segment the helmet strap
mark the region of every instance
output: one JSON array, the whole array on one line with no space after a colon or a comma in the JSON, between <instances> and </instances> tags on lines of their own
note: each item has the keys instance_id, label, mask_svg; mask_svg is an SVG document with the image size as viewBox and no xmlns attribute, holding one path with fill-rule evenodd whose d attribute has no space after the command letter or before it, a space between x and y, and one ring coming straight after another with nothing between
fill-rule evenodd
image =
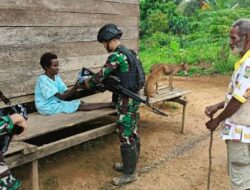
<instances>
[{"instance_id":1,"label":"helmet strap","mask_svg":"<svg viewBox=\"0 0 250 190\"><path fill-rule=\"evenodd\" d=\"M111 53L112 51L110 48L110 40L107 44L107 49L108 53Z\"/></svg>"}]
</instances>

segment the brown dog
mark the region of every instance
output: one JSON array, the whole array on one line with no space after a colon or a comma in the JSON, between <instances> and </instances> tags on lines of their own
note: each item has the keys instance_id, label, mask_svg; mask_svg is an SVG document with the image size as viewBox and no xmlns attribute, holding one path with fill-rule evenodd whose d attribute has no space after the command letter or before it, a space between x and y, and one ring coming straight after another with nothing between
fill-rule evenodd
<instances>
[{"instance_id":1,"label":"brown dog","mask_svg":"<svg viewBox=\"0 0 250 190\"><path fill-rule=\"evenodd\" d=\"M158 93L158 82L160 77L164 72L165 74L164 70L164 66L162 65L160 65L152 71L148 77L145 84L144 89L144 95L148 97L154 97L155 93L159 94Z\"/></svg>"},{"instance_id":2,"label":"brown dog","mask_svg":"<svg viewBox=\"0 0 250 190\"><path fill-rule=\"evenodd\" d=\"M155 72L153 71L159 69L157 68L163 67L163 71L165 75L169 76L169 86L172 91L173 87L173 75L174 75L180 71L183 70L185 75L189 74L188 73L189 67L186 63L181 63L183 64L157 64L153 65L150 69L150 72Z\"/></svg>"}]
</instances>

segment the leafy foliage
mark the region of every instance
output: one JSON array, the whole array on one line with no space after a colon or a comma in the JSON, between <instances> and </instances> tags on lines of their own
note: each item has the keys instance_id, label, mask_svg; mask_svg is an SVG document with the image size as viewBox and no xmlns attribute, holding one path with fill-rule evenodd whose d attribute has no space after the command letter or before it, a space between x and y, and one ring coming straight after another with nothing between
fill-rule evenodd
<instances>
[{"instance_id":1,"label":"leafy foliage","mask_svg":"<svg viewBox=\"0 0 250 190\"><path fill-rule=\"evenodd\" d=\"M149 26L146 33L151 34L151 33L160 32L167 32L168 30L168 20L167 15L163 13L160 11L156 11L149 15L148 20L148 26Z\"/></svg>"},{"instance_id":2,"label":"leafy foliage","mask_svg":"<svg viewBox=\"0 0 250 190\"><path fill-rule=\"evenodd\" d=\"M182 2L178 1L150 0L143 0L140 5L141 11L141 26L140 55L141 57L146 69L149 69L152 64L159 63L180 63L184 61L192 65L191 73L211 74L212 73L223 73L230 72L233 68L233 64L237 58L230 55L229 44L229 34L232 23L238 19L243 18L250 18L249 5L249 0L239 0L241 1L231 0L227 1L221 0L210 0L206 10L202 8L203 3L199 0L194 0L186 7L184 12L180 13L178 7L182 6ZM206 64L206 67L201 66Z\"/></svg>"}]
</instances>

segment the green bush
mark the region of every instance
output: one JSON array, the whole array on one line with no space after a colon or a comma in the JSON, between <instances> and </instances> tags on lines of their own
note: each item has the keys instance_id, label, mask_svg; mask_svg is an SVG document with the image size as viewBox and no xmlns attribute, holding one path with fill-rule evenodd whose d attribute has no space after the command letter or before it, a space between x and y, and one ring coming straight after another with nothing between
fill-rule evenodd
<instances>
[{"instance_id":1,"label":"green bush","mask_svg":"<svg viewBox=\"0 0 250 190\"><path fill-rule=\"evenodd\" d=\"M199 6L192 5L192 9L190 7L190 14L184 15L180 15L175 11L177 6L173 1L156 0L155 3L151 0L145 0L143 5L141 5L141 25L140 56L147 72L152 64L161 63L167 63L171 64L185 62L193 66L189 74L200 73L198 74L226 73L232 71L234 63L237 58L230 55L230 50L228 45L229 41L229 34L232 23L239 18L250 18L250 12L248 8L242 8L244 4L243 0L239 2L239 6L234 9L230 8L235 5L236 1L231 0L224 4L223 4L222 0L217 3L210 4L210 9L205 11L200 9ZM201 65L205 65L203 64L211 66L204 69Z\"/></svg>"},{"instance_id":2,"label":"green bush","mask_svg":"<svg viewBox=\"0 0 250 190\"><path fill-rule=\"evenodd\" d=\"M167 15L163 13L160 11L155 11L157 12L152 12L148 17L148 27L146 33L148 34L152 34L156 32L167 32L168 30L168 20Z\"/></svg>"}]
</instances>

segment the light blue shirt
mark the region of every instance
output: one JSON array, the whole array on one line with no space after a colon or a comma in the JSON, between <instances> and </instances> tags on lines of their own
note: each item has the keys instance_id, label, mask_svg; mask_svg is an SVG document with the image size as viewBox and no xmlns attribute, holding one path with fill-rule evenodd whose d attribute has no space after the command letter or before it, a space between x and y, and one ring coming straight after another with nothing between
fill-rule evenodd
<instances>
[{"instance_id":1,"label":"light blue shirt","mask_svg":"<svg viewBox=\"0 0 250 190\"><path fill-rule=\"evenodd\" d=\"M61 100L55 96L58 93L64 93L67 89L67 87L59 75L55 75L55 80L53 80L46 75L44 74L38 77L36 82L35 89L35 104L37 109L40 114L47 115L51 115L61 113L71 113L76 112L80 104L80 101L78 100L67 101Z\"/></svg>"}]
</instances>

